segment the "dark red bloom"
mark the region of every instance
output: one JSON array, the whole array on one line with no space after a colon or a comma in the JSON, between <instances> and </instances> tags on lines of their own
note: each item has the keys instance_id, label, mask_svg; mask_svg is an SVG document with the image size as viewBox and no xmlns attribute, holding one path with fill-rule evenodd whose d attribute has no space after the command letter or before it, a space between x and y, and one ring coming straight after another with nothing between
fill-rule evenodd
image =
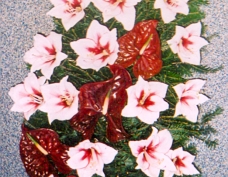
<instances>
[{"instance_id":1,"label":"dark red bloom","mask_svg":"<svg viewBox=\"0 0 228 177\"><path fill-rule=\"evenodd\" d=\"M141 76L145 79L151 78L153 76L159 73L162 67L161 53L160 44L160 40L158 34L156 30L157 22L156 20L149 20L147 21L143 21L136 24L132 30L118 39L119 46L119 50L118 57L115 63L119 64L124 67L126 68L134 64L133 68L133 72L136 77Z\"/></svg>"},{"instance_id":2,"label":"dark red bloom","mask_svg":"<svg viewBox=\"0 0 228 177\"><path fill-rule=\"evenodd\" d=\"M20 144L20 152L21 158L24 164L26 171L30 177L49 177L52 173L54 177L58 177L58 171L62 173L66 174L70 173L72 169L68 167L66 162L69 158L68 154L67 153L68 147L60 143L57 133L50 129L45 129L43 128L35 130L28 130L23 124L22 127L22 134ZM34 143L29 137L30 136L44 149L47 154L45 156L45 153L38 149L36 145Z\"/></svg>"},{"instance_id":3,"label":"dark red bloom","mask_svg":"<svg viewBox=\"0 0 228 177\"><path fill-rule=\"evenodd\" d=\"M127 95L126 88L132 85L131 78L129 74L124 68L119 65L111 65L109 67L113 75L111 79L101 82L90 83L83 85L80 89L79 98L79 102L80 106L79 111L70 121L72 127L76 130L82 133L84 139L90 139L94 132L95 127L97 122L100 117L105 116L108 124L107 127L107 135L108 139L112 142L116 142L124 139L128 136L124 129L123 130L121 112L124 107L127 100Z\"/></svg>"}]
</instances>

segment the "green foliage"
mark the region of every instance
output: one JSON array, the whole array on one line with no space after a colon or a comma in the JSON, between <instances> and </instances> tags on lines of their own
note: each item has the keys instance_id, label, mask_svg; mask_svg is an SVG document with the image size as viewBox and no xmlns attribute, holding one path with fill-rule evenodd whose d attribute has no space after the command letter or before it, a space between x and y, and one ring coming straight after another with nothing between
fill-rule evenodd
<instances>
[{"instance_id":1,"label":"green foliage","mask_svg":"<svg viewBox=\"0 0 228 177\"><path fill-rule=\"evenodd\" d=\"M194 123L187 121L184 117L180 116L173 118L175 107L178 100L175 92L172 87L180 83L186 82L185 76L191 77L194 72L203 73L215 72L222 68L220 67L214 69L207 66L198 66L185 63L181 63L177 55L172 53L166 41L172 38L175 33L175 26L177 25L185 27L191 24L199 21L204 18L204 13L200 11L200 6L208 4L208 0L189 0L190 13L186 15L177 14L177 19L168 24L164 24L161 18L160 9L154 9L154 0L142 0L136 7L136 23L144 20L155 19L159 21L157 28L160 37L162 53L163 67L160 73L148 81L159 81L168 84L169 86L165 100L169 103L170 108L160 114L160 118L152 126L156 126L159 130L168 129L171 133L173 137L173 143L172 150L182 146L186 150L195 155L197 152L195 145L188 142L193 137L203 141L210 148L215 148L217 144L217 140L212 140L211 135L217 131L207 123L214 117L222 113L222 108L217 108L216 110L206 114L201 118L201 122ZM68 58L63 61L59 67L56 67L49 83L59 82L64 76L69 76L68 80L79 90L81 86L87 83L102 81L110 79L112 75L108 68L104 67L97 72L91 69L84 70L76 66L77 56L71 48L70 43L86 36L86 32L92 20L96 19L102 24L107 26L110 30L114 28L118 28L118 38L127 32L123 29L123 25L114 19L110 19L107 23L103 23L101 12L91 4L85 10L86 16L72 28L68 31L65 31L60 19L53 18L55 26L55 32L63 34L63 52L67 54ZM128 143L129 140L133 140L146 139L150 134L152 130L150 125L145 124L136 118L127 118L123 117L123 126L130 136L130 139L116 143L110 143L106 137L106 119L103 117L98 120L92 141L98 140L111 146L118 150L118 154L115 159L111 164L105 165L104 170L107 177L147 177L141 170L135 170L136 164L135 157L132 156ZM79 143L82 139L80 134L71 128L68 121L54 121L50 126L48 122L47 114L37 111L25 124L32 129L39 128L50 128L58 133L62 142L70 146L74 146ZM132 73L132 67L127 68L132 78L134 84L136 80ZM37 75L42 75L38 71ZM162 176L163 172L159 175Z\"/></svg>"}]
</instances>

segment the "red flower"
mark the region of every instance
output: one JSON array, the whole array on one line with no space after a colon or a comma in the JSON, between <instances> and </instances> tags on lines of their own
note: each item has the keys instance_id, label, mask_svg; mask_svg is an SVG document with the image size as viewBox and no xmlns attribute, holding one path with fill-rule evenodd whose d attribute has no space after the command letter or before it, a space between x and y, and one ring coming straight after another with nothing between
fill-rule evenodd
<instances>
[{"instance_id":1,"label":"red flower","mask_svg":"<svg viewBox=\"0 0 228 177\"><path fill-rule=\"evenodd\" d=\"M135 25L133 29L118 39L119 46L119 50L118 57L115 63L119 64L124 67L126 68L134 64L133 68L133 72L134 74L137 79L139 75L146 79L150 78L155 75L159 73L162 67L161 53L160 46L160 40L158 34L156 30L157 22L156 20L150 20L146 21L140 22L139 23Z\"/></svg>"},{"instance_id":2,"label":"red flower","mask_svg":"<svg viewBox=\"0 0 228 177\"><path fill-rule=\"evenodd\" d=\"M22 134L20 144L20 152L21 158L24 164L26 171L30 177L46 177L51 176L58 177L58 171L62 173L66 174L70 173L72 169L68 167L66 162L69 158L67 151L69 148L65 145L61 144L58 137L57 133L50 129L45 129L43 128L35 130L28 130L23 124L22 129Z\"/></svg>"},{"instance_id":3,"label":"red flower","mask_svg":"<svg viewBox=\"0 0 228 177\"><path fill-rule=\"evenodd\" d=\"M109 67L114 76L110 79L102 82L88 83L84 85L80 88L79 99L80 108L78 113L70 120L71 126L76 130L82 133L83 139L89 139L92 137L97 122L100 117L105 116L108 124L107 129L107 135L108 139L112 142L116 142L120 140L124 139L128 136L123 128L122 123L121 112L124 107L127 100L127 93L125 89L129 87L132 83L131 78L128 72L122 67L118 65L111 65Z\"/></svg>"}]
</instances>

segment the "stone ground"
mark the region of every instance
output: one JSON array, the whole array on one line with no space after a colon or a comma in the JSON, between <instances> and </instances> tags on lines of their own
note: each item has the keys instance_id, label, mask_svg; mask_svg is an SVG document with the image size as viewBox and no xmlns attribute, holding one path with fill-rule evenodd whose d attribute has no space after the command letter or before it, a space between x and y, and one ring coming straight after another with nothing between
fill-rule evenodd
<instances>
[{"instance_id":1,"label":"stone ground","mask_svg":"<svg viewBox=\"0 0 228 177\"><path fill-rule=\"evenodd\" d=\"M23 81L27 75L28 71L23 60L23 54L33 46L33 36L38 32L45 34L49 34L53 27L51 18L45 15L51 7L49 0L22 0L18 1L0 1L0 50L1 66L0 71L1 75L0 122L0 172L2 177L27 177L19 155L20 126L23 119L21 114L9 111L13 103L8 94L9 89L13 86ZM202 8L206 13L206 19L202 21L208 26L205 36L217 35L210 40L210 44L204 48L202 55L203 59L202 63L211 67L215 67L223 65L224 69L214 74L202 75L195 76L206 79L208 79L203 91L212 99L203 105L201 111L202 115L206 111L214 109L218 106L222 106L225 110L223 115L216 117L218 118L210 123L219 131L215 136L219 141L219 145L216 149L211 151L198 141L194 140L198 145L199 153L197 157L196 162L202 171L204 177L228 177L228 119L227 115L228 105L228 62L227 58L228 54L228 47L227 43L228 33L228 9L227 0L210 0L210 4Z\"/></svg>"}]
</instances>

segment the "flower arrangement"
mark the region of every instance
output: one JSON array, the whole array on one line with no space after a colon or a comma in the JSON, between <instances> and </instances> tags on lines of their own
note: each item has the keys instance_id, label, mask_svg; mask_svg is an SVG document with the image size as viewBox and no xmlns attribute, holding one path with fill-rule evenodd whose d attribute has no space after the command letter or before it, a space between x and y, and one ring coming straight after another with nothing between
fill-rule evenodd
<instances>
[{"instance_id":1,"label":"flower arrangement","mask_svg":"<svg viewBox=\"0 0 228 177\"><path fill-rule=\"evenodd\" d=\"M20 146L20 155L27 173L31 177L93 177L97 176L118 177L142 177L147 176L152 177L165 176L163 177L200 175L200 169L193 163L196 155L196 146L189 141L193 137L203 141L210 148L215 148L218 142L209 136L216 131L209 124L210 120L222 112L221 107L209 112L199 118L199 106L210 99L200 92L206 81L192 76L196 72L204 73L215 72L221 68L211 68L201 65L200 49L209 43L202 35L205 26L199 21L204 18L204 14L199 10L200 5L208 4L206 0L88 0L51 0L53 7L47 14L53 17L56 29L46 36L40 34L34 35L34 47L25 53L24 60L28 65L30 72L23 82L10 89L9 94L14 102L11 111L23 112L24 116Z\"/></svg>"}]
</instances>

